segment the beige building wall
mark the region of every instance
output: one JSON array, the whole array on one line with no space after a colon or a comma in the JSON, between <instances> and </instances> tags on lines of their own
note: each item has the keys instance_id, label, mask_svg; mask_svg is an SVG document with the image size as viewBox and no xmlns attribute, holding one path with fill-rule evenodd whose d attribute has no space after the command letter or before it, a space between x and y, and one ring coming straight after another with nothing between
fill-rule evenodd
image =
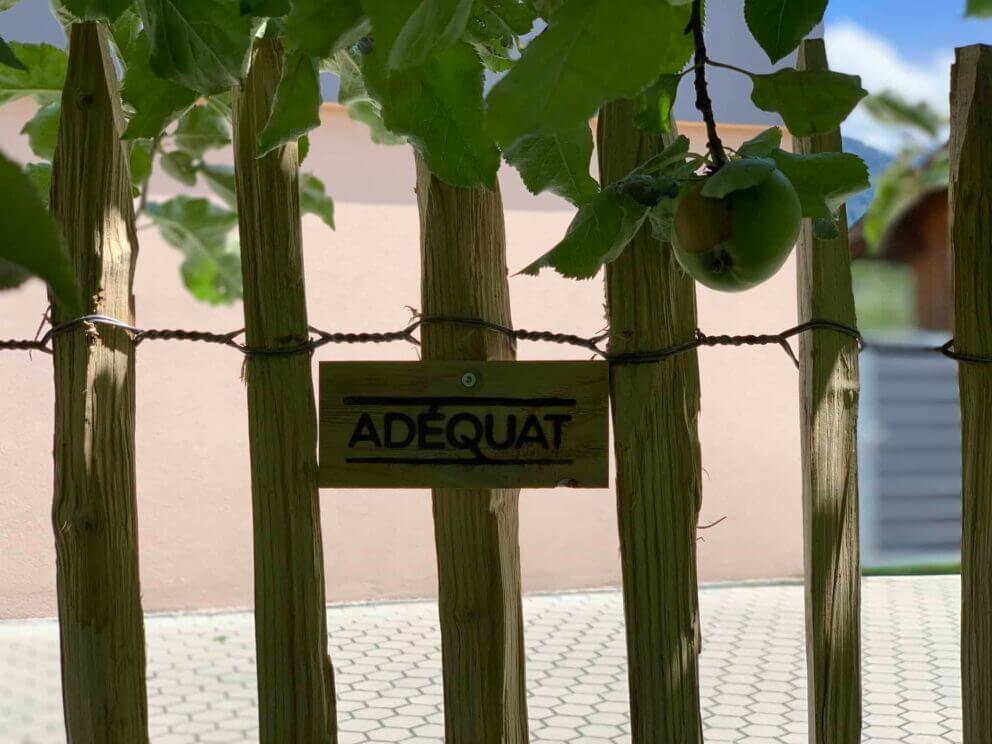
<instances>
[{"instance_id":1,"label":"beige building wall","mask_svg":"<svg viewBox=\"0 0 992 744\"><path fill-rule=\"evenodd\" d=\"M145 610L246 607L252 604L252 563L247 425L240 355L221 346L149 341L137 354L137 454L142 586ZM727 519L705 533L699 548L700 578L705 581L797 576L802 568L797 372L779 348L702 349L704 497L702 523ZM335 106L326 106L306 166L324 179L336 201L338 230L331 232L313 216L304 218L308 303L312 323L328 330L378 330L402 328L419 302L418 223L411 152L406 147L378 147ZM56 613L54 548L51 529L53 391L50 357L2 351L0 371L0 617L52 616ZM435 595L436 582L429 492L418 490L325 490L321 492L328 598L334 602ZM522 570L526 592L616 586L620 579L614 496L611 490L524 490L520 508ZM180 283L180 255L151 230L142 230L136 284L139 325L226 331L241 326L241 305L219 309L195 302ZM602 278L578 283L547 273L538 278L510 276L514 323L519 327L596 334L604 326ZM742 296L699 291L700 326L712 334L779 330L795 324L795 267L791 262L771 282ZM548 249L563 233L573 213L562 200L528 195L513 170L502 169L511 274ZM0 337L32 336L47 304L43 286L34 280L18 291L0 293ZM412 346L394 345L323 347L313 360L413 360L417 355ZM25 139L17 134L32 107L18 102L0 109L0 148L19 159L30 159ZM582 351L553 345L522 343L521 359L588 358ZM736 144L756 129L727 126L723 131L729 144ZM174 183L155 180L153 198L164 199L178 191ZM696 149L702 148L701 132L689 125Z\"/></svg>"}]
</instances>

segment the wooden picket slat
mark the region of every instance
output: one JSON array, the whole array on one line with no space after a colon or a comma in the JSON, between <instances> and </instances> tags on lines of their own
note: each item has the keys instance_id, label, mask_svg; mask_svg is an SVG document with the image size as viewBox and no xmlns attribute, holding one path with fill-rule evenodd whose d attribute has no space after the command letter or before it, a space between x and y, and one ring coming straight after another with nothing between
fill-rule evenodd
<instances>
[{"instance_id":1,"label":"wooden picket slat","mask_svg":"<svg viewBox=\"0 0 992 744\"><path fill-rule=\"evenodd\" d=\"M702 742L698 672L699 634L696 559L697 524L701 499L701 459L698 432L700 393L697 356L691 352L658 364L614 366L611 373L616 480L628 656L632 741L636 744L698 744ZM606 267L606 293L611 353L626 353L666 347L692 338L697 322L694 284L678 264L670 247L658 242L646 225L617 260ZM601 109L598 125L598 148L602 183L606 185L628 174L635 166L662 150L666 142L634 126L632 101L615 101Z\"/></svg>"},{"instance_id":2,"label":"wooden picket slat","mask_svg":"<svg viewBox=\"0 0 992 744\"><path fill-rule=\"evenodd\" d=\"M62 690L67 739L71 744L148 741L143 618L140 598L134 444L135 409L134 344L125 331L103 325L56 336L54 340L55 407L53 523L57 558L57 587L62 659ZM133 278L137 251L127 147L119 138L124 127L115 68L110 55L106 31L94 22L73 24L69 42L69 58L53 167L51 206L76 272L87 313L109 315L129 323L134 321ZM52 315L55 323L69 319L55 302Z\"/></svg>"},{"instance_id":3,"label":"wooden picket slat","mask_svg":"<svg viewBox=\"0 0 992 744\"><path fill-rule=\"evenodd\" d=\"M439 584L439 601L444 687L446 744L524 744L528 741L524 673L524 658L518 538L518 489L442 489L432 491ZM511 325L502 204L499 190L456 188L441 182L417 156L417 192L421 226L422 304L424 314L479 318L507 326ZM482 329L427 324L421 333L424 360L506 360L515 358L514 348L504 335Z\"/></svg>"},{"instance_id":4,"label":"wooden picket slat","mask_svg":"<svg viewBox=\"0 0 992 744\"><path fill-rule=\"evenodd\" d=\"M992 358L992 46L976 45L958 49L952 75L950 159L950 215L955 303L955 347L959 353ZM963 722L963 744L986 744L992 740L992 367L964 362L959 364L960 403L962 416L963 496L962 531L962 637L961 646Z\"/></svg>"},{"instance_id":5,"label":"wooden picket slat","mask_svg":"<svg viewBox=\"0 0 992 744\"><path fill-rule=\"evenodd\" d=\"M328 654L322 541L317 482L317 431L310 354L287 356L250 356L246 365L251 463L254 546L256 640L261 744L326 744L337 740L333 669ZM267 37L256 42L249 74L243 88L234 90L235 168L241 244L246 342L250 347L291 348L308 340L299 194L298 149L295 142L257 158L257 138L267 120L283 64L283 52L278 41Z\"/></svg>"},{"instance_id":6,"label":"wooden picket slat","mask_svg":"<svg viewBox=\"0 0 992 744\"><path fill-rule=\"evenodd\" d=\"M857 459L857 426L859 391L858 342L842 334L822 330L802 335L799 346L806 616L807 678L810 744L859 744L861 738L860 601ZM804 221L797 250L799 322L820 319L856 327L846 212L843 208L838 217L839 237L829 240L816 238L809 220ZM835 132L796 140L795 151L804 154L842 151L841 132ZM799 69L826 70L828 65L823 39L805 40L800 48Z\"/></svg>"}]
</instances>

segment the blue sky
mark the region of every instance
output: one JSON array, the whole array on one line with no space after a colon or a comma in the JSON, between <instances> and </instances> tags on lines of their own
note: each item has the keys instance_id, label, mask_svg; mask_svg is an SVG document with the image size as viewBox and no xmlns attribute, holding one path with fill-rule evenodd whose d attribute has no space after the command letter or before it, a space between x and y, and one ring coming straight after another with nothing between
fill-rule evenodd
<instances>
[{"instance_id":1,"label":"blue sky","mask_svg":"<svg viewBox=\"0 0 992 744\"><path fill-rule=\"evenodd\" d=\"M833 69L861 76L864 85L872 94L890 88L912 101L925 101L943 113L948 110L949 75L955 47L976 43L992 43L992 20L981 21L962 17L965 0L830 0L824 32ZM844 126L844 133L881 149L891 151L898 149L901 140L889 130L878 126L860 110L855 112Z\"/></svg>"},{"instance_id":2,"label":"blue sky","mask_svg":"<svg viewBox=\"0 0 992 744\"><path fill-rule=\"evenodd\" d=\"M992 21L963 18L964 0L829 0L827 23L849 19L896 43L911 61L926 61L935 53L971 43L992 43Z\"/></svg>"}]
</instances>

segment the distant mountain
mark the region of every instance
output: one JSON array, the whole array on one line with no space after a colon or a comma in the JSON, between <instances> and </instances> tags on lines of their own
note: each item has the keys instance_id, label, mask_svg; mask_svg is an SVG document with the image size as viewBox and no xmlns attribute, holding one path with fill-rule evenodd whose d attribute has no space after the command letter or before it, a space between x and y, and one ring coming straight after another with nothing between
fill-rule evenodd
<instances>
[{"instance_id":1,"label":"distant mountain","mask_svg":"<svg viewBox=\"0 0 992 744\"><path fill-rule=\"evenodd\" d=\"M893 156L870 146L856 139L844 137L843 142L844 150L859 156L867 164L872 184L871 188L849 199L847 203L849 224L853 226L862 218L873 198L877 179L888 167L894 160Z\"/></svg>"}]
</instances>

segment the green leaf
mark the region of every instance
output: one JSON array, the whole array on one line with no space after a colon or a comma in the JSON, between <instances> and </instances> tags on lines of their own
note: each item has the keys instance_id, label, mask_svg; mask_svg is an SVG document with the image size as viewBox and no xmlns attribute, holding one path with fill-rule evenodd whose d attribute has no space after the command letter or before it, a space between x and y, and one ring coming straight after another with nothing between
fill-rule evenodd
<instances>
[{"instance_id":1,"label":"green leaf","mask_svg":"<svg viewBox=\"0 0 992 744\"><path fill-rule=\"evenodd\" d=\"M305 173L300 175L300 205L302 213L317 215L330 229L335 229L334 216L334 205L332 200L326 193L324 184L321 180L310 174Z\"/></svg>"},{"instance_id":2,"label":"green leaf","mask_svg":"<svg viewBox=\"0 0 992 744\"><path fill-rule=\"evenodd\" d=\"M358 56L364 60L363 68L369 60L374 60L377 68L383 71L388 70L388 63L393 47L403 30L407 21L416 11L421 0L360 0L370 26L370 43L363 46Z\"/></svg>"},{"instance_id":3,"label":"green leaf","mask_svg":"<svg viewBox=\"0 0 992 744\"><path fill-rule=\"evenodd\" d=\"M160 77L154 73L150 65L150 44L143 32L135 42L130 60L122 84L122 99L133 114L123 134L123 139L155 138L174 120L194 104L198 96L195 91Z\"/></svg>"},{"instance_id":4,"label":"green leaf","mask_svg":"<svg viewBox=\"0 0 992 744\"><path fill-rule=\"evenodd\" d=\"M338 101L345 106L350 118L366 125L370 131L370 138L374 143L387 145L404 144L406 139L389 131L382 120L381 107L378 101L373 100L366 88L359 62L361 55L350 50L342 50L335 55L331 66L340 78Z\"/></svg>"},{"instance_id":5,"label":"green leaf","mask_svg":"<svg viewBox=\"0 0 992 744\"><path fill-rule=\"evenodd\" d=\"M877 248L883 241L891 225L896 224L901 216L916 202L920 195L915 180L916 170L907 154L905 153L881 174L875 185L875 192L863 218L863 233L866 242L870 248Z\"/></svg>"},{"instance_id":6,"label":"green leaf","mask_svg":"<svg viewBox=\"0 0 992 744\"><path fill-rule=\"evenodd\" d=\"M532 4L539 15L546 20L550 18L567 0L531 0ZM675 0L670 0L671 4L676 4Z\"/></svg>"},{"instance_id":7,"label":"green leaf","mask_svg":"<svg viewBox=\"0 0 992 744\"><path fill-rule=\"evenodd\" d=\"M481 15L497 19L507 32L517 35L524 35L531 30L537 17L534 7L526 0L481 0L480 5L484 6L486 13Z\"/></svg>"},{"instance_id":8,"label":"green leaf","mask_svg":"<svg viewBox=\"0 0 992 744\"><path fill-rule=\"evenodd\" d=\"M199 171L213 192L229 207L233 210L237 210L237 199L235 173L233 166L223 165L200 164Z\"/></svg>"},{"instance_id":9,"label":"green leaf","mask_svg":"<svg viewBox=\"0 0 992 744\"><path fill-rule=\"evenodd\" d=\"M268 17L279 17L290 13L290 5L289 0L240 0L240 4L239 8L241 16Z\"/></svg>"},{"instance_id":10,"label":"green leaf","mask_svg":"<svg viewBox=\"0 0 992 744\"><path fill-rule=\"evenodd\" d=\"M231 91L224 92L212 95L206 98L206 104L212 108L224 118L229 123L233 121L232 97Z\"/></svg>"},{"instance_id":11,"label":"green leaf","mask_svg":"<svg viewBox=\"0 0 992 744\"><path fill-rule=\"evenodd\" d=\"M240 253L230 233L238 225L237 214L233 211L215 206L205 199L179 196L163 203L148 203L147 211L166 241L184 255L181 273L189 291L198 299L211 304L227 304L240 298L242 294L242 277L240 267Z\"/></svg>"},{"instance_id":12,"label":"green leaf","mask_svg":"<svg viewBox=\"0 0 992 744\"><path fill-rule=\"evenodd\" d=\"M141 19L133 10L127 9L110 25L111 35L118 53L118 57L126 68L132 56L136 50L136 46L141 30Z\"/></svg>"},{"instance_id":13,"label":"green leaf","mask_svg":"<svg viewBox=\"0 0 992 744\"><path fill-rule=\"evenodd\" d=\"M736 152L742 157L767 157L780 148L782 139L782 131L777 127L772 127L765 130L741 145Z\"/></svg>"},{"instance_id":14,"label":"green leaf","mask_svg":"<svg viewBox=\"0 0 992 744\"><path fill-rule=\"evenodd\" d=\"M331 56L333 52L351 45L367 31L367 22L360 0L291 0L291 10L285 21L286 38L289 46L321 59Z\"/></svg>"},{"instance_id":15,"label":"green leaf","mask_svg":"<svg viewBox=\"0 0 992 744\"><path fill-rule=\"evenodd\" d=\"M205 105L198 105L189 110L179 122L172 139L174 145L179 149L196 158L202 158L206 151L227 146L231 143L229 126L226 119L215 108Z\"/></svg>"},{"instance_id":16,"label":"green leaf","mask_svg":"<svg viewBox=\"0 0 992 744\"><path fill-rule=\"evenodd\" d=\"M516 62L519 40L515 31L508 25L508 21L497 15L480 0L475 0L472 14L462 38L475 49L481 59L485 68L491 72L502 73L508 71ZM528 29L533 25L534 15L532 9L516 0L503 0L503 2L494 2L493 5L505 4L508 11L507 15L512 19L512 8L521 8L527 11L529 18L514 19L513 23L526 25Z\"/></svg>"},{"instance_id":17,"label":"green leaf","mask_svg":"<svg viewBox=\"0 0 992 744\"><path fill-rule=\"evenodd\" d=\"M350 49L337 52L327 63L327 71L336 73L339 77L338 101L342 104L346 104L354 100L366 100L370 98L362 73L362 62L363 55L357 51Z\"/></svg>"},{"instance_id":18,"label":"green leaf","mask_svg":"<svg viewBox=\"0 0 992 744\"><path fill-rule=\"evenodd\" d=\"M803 216L814 218L830 218L849 197L868 188L870 184L868 168L860 158L853 154L832 152L809 155L798 155L778 149L772 156L778 168L792 183L800 198Z\"/></svg>"},{"instance_id":19,"label":"green leaf","mask_svg":"<svg viewBox=\"0 0 992 744\"><path fill-rule=\"evenodd\" d=\"M469 45L462 43L437 54L424 66L395 72L386 77L382 51L377 47L363 62L370 93L381 103L384 124L393 133L403 135L420 151L431 171L447 183L457 186L494 186L500 159L499 149L485 131L483 113L483 72L481 62Z\"/></svg>"},{"instance_id":20,"label":"green leaf","mask_svg":"<svg viewBox=\"0 0 992 744\"><path fill-rule=\"evenodd\" d=\"M626 0L620 13L615 0L570 0L550 16L548 28L528 44L517 64L491 91L488 97L488 124L499 143L511 143L526 134L558 131L575 127L589 120L604 102L620 98L633 98L663 73L675 73L683 67L693 50L691 36L684 33L690 14L689 6L676 7L660 0Z\"/></svg>"},{"instance_id":21,"label":"green leaf","mask_svg":"<svg viewBox=\"0 0 992 744\"><path fill-rule=\"evenodd\" d=\"M52 167L50 163L30 163L24 166L24 171L28 178L35 187L40 200L44 205L47 210L49 208L52 174Z\"/></svg>"},{"instance_id":22,"label":"green leaf","mask_svg":"<svg viewBox=\"0 0 992 744\"><path fill-rule=\"evenodd\" d=\"M744 9L745 19L748 27L755 39L764 50L772 62L776 63L797 48L799 44L822 20L829 0L746 0Z\"/></svg>"},{"instance_id":23,"label":"green leaf","mask_svg":"<svg viewBox=\"0 0 992 744\"><path fill-rule=\"evenodd\" d=\"M0 0L0 12L5 11L17 5L20 0Z\"/></svg>"},{"instance_id":24,"label":"green leaf","mask_svg":"<svg viewBox=\"0 0 992 744\"><path fill-rule=\"evenodd\" d=\"M60 25L67 43L71 34L71 26L78 21L69 11L64 8L60 0L48 0L49 8L55 20Z\"/></svg>"},{"instance_id":25,"label":"green leaf","mask_svg":"<svg viewBox=\"0 0 992 744\"><path fill-rule=\"evenodd\" d=\"M680 168L684 166L689 152L690 140L684 135L680 135L662 151L640 164L633 173L640 174L668 173L674 168Z\"/></svg>"},{"instance_id":26,"label":"green leaf","mask_svg":"<svg viewBox=\"0 0 992 744\"><path fill-rule=\"evenodd\" d=\"M473 0L421 0L415 10L407 19L391 48L387 65L392 70L409 68L424 64L434 53L450 47L457 43L465 30L473 8ZM406 3L398 3L399 7Z\"/></svg>"},{"instance_id":27,"label":"green leaf","mask_svg":"<svg viewBox=\"0 0 992 744\"><path fill-rule=\"evenodd\" d=\"M370 100L360 100L348 103L346 108L349 118L366 125L369 130L370 139L373 143L383 145L401 145L407 142L405 137L390 132L385 126L378 103Z\"/></svg>"},{"instance_id":28,"label":"green leaf","mask_svg":"<svg viewBox=\"0 0 992 744\"><path fill-rule=\"evenodd\" d=\"M986 18L992 17L992 0L967 0L966 11L967 16Z\"/></svg>"},{"instance_id":29,"label":"green leaf","mask_svg":"<svg viewBox=\"0 0 992 744\"><path fill-rule=\"evenodd\" d=\"M57 139L61 108L60 103L54 102L42 107L35 113L34 117L25 124L20 133L28 136L31 149L35 155L44 160L51 161L53 157Z\"/></svg>"},{"instance_id":30,"label":"green leaf","mask_svg":"<svg viewBox=\"0 0 992 744\"><path fill-rule=\"evenodd\" d=\"M486 70L497 74L505 72L512 68L515 63L515 59L510 56L509 50L501 48L497 51L490 45L483 44L473 40L469 42L480 58Z\"/></svg>"},{"instance_id":31,"label":"green leaf","mask_svg":"<svg viewBox=\"0 0 992 744\"><path fill-rule=\"evenodd\" d=\"M875 248L884 243L889 232L913 206L928 194L947 189L949 181L949 151L944 147L921 164L915 163L909 154L905 154L894 163L878 178L874 195L863 219L863 234L869 246Z\"/></svg>"},{"instance_id":32,"label":"green leaf","mask_svg":"<svg viewBox=\"0 0 992 744\"><path fill-rule=\"evenodd\" d=\"M302 165L305 161L310 151L310 139L308 135L303 135L297 140L298 154L298 164Z\"/></svg>"},{"instance_id":33,"label":"green leaf","mask_svg":"<svg viewBox=\"0 0 992 744\"><path fill-rule=\"evenodd\" d=\"M138 0L145 31L151 42L151 66L157 75L190 89L206 94L220 92L231 88L240 82L251 42L251 18L239 14L239 0Z\"/></svg>"},{"instance_id":34,"label":"green leaf","mask_svg":"<svg viewBox=\"0 0 992 744\"><path fill-rule=\"evenodd\" d=\"M0 66L0 105L31 95L41 105L60 100L65 80L67 65L67 57L64 51L48 44L24 44L10 41L9 48L22 64L20 69L5 65Z\"/></svg>"},{"instance_id":35,"label":"green leaf","mask_svg":"<svg viewBox=\"0 0 992 744\"><path fill-rule=\"evenodd\" d=\"M30 277L30 273L25 270L18 265L0 258L0 291L3 291L17 288L24 284Z\"/></svg>"},{"instance_id":36,"label":"green leaf","mask_svg":"<svg viewBox=\"0 0 992 744\"><path fill-rule=\"evenodd\" d=\"M0 257L45 280L66 314L72 316L82 313L82 304L72 265L62 245L56 225L37 193L36 186L17 164L0 154L0 211L0 223L3 227L3 238L0 242Z\"/></svg>"},{"instance_id":37,"label":"green leaf","mask_svg":"<svg viewBox=\"0 0 992 744\"><path fill-rule=\"evenodd\" d=\"M652 208L663 200L677 198L680 188L677 180L667 175L657 176L642 174L634 172L621 179L617 183L617 187L620 194L628 196L639 204Z\"/></svg>"},{"instance_id":38,"label":"green leaf","mask_svg":"<svg viewBox=\"0 0 992 744\"><path fill-rule=\"evenodd\" d=\"M81 20L106 20L115 21L130 5L132 0L62 0L63 6L77 18Z\"/></svg>"},{"instance_id":39,"label":"green leaf","mask_svg":"<svg viewBox=\"0 0 992 744\"><path fill-rule=\"evenodd\" d=\"M28 68L19 60L14 52L8 44L0 37L0 64L16 70L28 72Z\"/></svg>"},{"instance_id":40,"label":"green leaf","mask_svg":"<svg viewBox=\"0 0 992 744\"><path fill-rule=\"evenodd\" d=\"M867 93L861 86L860 77L824 70L799 71L787 68L768 75L753 75L752 101L761 110L780 113L790 132L797 137L830 132L838 128L859 102Z\"/></svg>"},{"instance_id":41,"label":"green leaf","mask_svg":"<svg viewBox=\"0 0 992 744\"><path fill-rule=\"evenodd\" d=\"M640 128L646 131L657 134L667 134L671 132L671 123L672 109L674 105L679 84L681 78L674 74L663 74L653 83L639 94L636 99L635 124Z\"/></svg>"},{"instance_id":42,"label":"green leaf","mask_svg":"<svg viewBox=\"0 0 992 744\"><path fill-rule=\"evenodd\" d=\"M129 156L129 162L132 184L139 185L145 184L151 176L152 168L151 140L135 140L131 141Z\"/></svg>"},{"instance_id":43,"label":"green leaf","mask_svg":"<svg viewBox=\"0 0 992 744\"><path fill-rule=\"evenodd\" d=\"M212 305L226 305L242 299L243 289L240 278L240 243L236 231L228 234L215 253L208 255L197 252L188 256L180 268L180 274L188 290L196 299ZM232 277L237 277L237 283L233 283Z\"/></svg>"},{"instance_id":44,"label":"green leaf","mask_svg":"<svg viewBox=\"0 0 992 744\"><path fill-rule=\"evenodd\" d=\"M866 97L863 103L865 110L877 121L884 124L909 127L916 129L929 137L935 138L939 135L944 123L942 116L926 102L911 103L894 91L884 91L884 92Z\"/></svg>"},{"instance_id":45,"label":"green leaf","mask_svg":"<svg viewBox=\"0 0 992 744\"><path fill-rule=\"evenodd\" d=\"M566 199L578 206L589 201L599 192L598 184L590 174L590 165L593 149L593 137L588 124L573 129L548 135L525 136L504 150L503 154L508 163L518 170L527 188L534 194L549 191Z\"/></svg>"},{"instance_id":46,"label":"green leaf","mask_svg":"<svg viewBox=\"0 0 992 744\"><path fill-rule=\"evenodd\" d=\"M258 153L260 157L281 146L296 140L320 124L319 112L321 101L318 69L315 59L300 51L295 51L285 57L281 78L277 87L269 119L259 136Z\"/></svg>"},{"instance_id":47,"label":"green leaf","mask_svg":"<svg viewBox=\"0 0 992 744\"><path fill-rule=\"evenodd\" d=\"M613 184L605 189L590 201L582 206L571 223L564 238L549 252L523 270L522 274L535 275L543 268L551 267L564 276L579 279L593 278L602 266L616 259L631 241L647 218L648 208L620 194L617 185Z\"/></svg>"},{"instance_id":48,"label":"green leaf","mask_svg":"<svg viewBox=\"0 0 992 744\"><path fill-rule=\"evenodd\" d=\"M184 185L189 186L196 185L197 169L195 162L189 153L181 151L174 151L162 154L159 158L159 162L165 172L174 179Z\"/></svg>"},{"instance_id":49,"label":"green leaf","mask_svg":"<svg viewBox=\"0 0 992 744\"><path fill-rule=\"evenodd\" d=\"M721 199L734 192L749 189L767 180L777 168L774 160L767 158L739 158L728 162L708 178L700 193L707 198Z\"/></svg>"},{"instance_id":50,"label":"green leaf","mask_svg":"<svg viewBox=\"0 0 992 744\"><path fill-rule=\"evenodd\" d=\"M831 217L825 218L813 218L813 233L816 238L820 240L832 240L840 237L840 231L836 220Z\"/></svg>"},{"instance_id":51,"label":"green leaf","mask_svg":"<svg viewBox=\"0 0 992 744\"><path fill-rule=\"evenodd\" d=\"M677 206L677 198L661 199L648 213L648 219L653 237L658 241L664 243L671 243L674 230L674 217Z\"/></svg>"}]
</instances>

